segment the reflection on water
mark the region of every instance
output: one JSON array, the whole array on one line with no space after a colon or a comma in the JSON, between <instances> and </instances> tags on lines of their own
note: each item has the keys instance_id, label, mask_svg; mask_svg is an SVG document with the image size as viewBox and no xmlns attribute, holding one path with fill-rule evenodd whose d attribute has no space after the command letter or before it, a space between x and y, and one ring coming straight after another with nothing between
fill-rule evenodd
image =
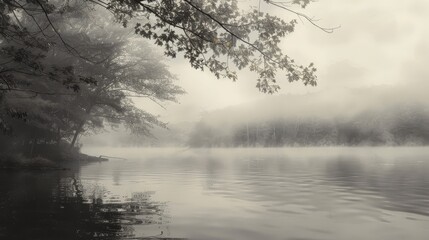
<instances>
[{"instance_id":1,"label":"reflection on water","mask_svg":"<svg viewBox=\"0 0 429 240\"><path fill-rule=\"evenodd\" d=\"M152 150L136 149L111 149L108 155L125 157L129 160L116 160L84 166L78 171L64 171L44 173L26 172L0 173L0 239L174 239L180 238L197 239L403 239L427 239L429 222L429 148L369 149L330 149L263 149L195 150L179 151L175 149Z\"/></svg>"},{"instance_id":2,"label":"reflection on water","mask_svg":"<svg viewBox=\"0 0 429 240\"><path fill-rule=\"evenodd\" d=\"M90 183L84 184L70 172L41 173L37 172L27 172L7 173L3 172L1 176L0 219L0 239L165 239L163 236L169 217L165 214L166 204L151 200L151 196L155 192L134 192L129 196L119 196L107 190L105 186ZM141 231L136 235L136 226L141 227L151 228L152 235L148 235Z\"/></svg>"}]
</instances>

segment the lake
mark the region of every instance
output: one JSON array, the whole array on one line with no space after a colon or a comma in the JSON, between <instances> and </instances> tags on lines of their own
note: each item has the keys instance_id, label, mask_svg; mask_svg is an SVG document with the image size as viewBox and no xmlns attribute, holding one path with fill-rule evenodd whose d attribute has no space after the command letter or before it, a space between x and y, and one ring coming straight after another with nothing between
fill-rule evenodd
<instances>
[{"instance_id":1,"label":"lake","mask_svg":"<svg viewBox=\"0 0 429 240\"><path fill-rule=\"evenodd\" d=\"M82 151L94 155L114 156L107 162L93 163L66 171L0 171L0 239L211 239L257 240L266 239L299 240L328 239L427 240L429 235L429 148L420 147L378 148L328 148L209 149L191 149L87 148Z\"/></svg>"}]
</instances>

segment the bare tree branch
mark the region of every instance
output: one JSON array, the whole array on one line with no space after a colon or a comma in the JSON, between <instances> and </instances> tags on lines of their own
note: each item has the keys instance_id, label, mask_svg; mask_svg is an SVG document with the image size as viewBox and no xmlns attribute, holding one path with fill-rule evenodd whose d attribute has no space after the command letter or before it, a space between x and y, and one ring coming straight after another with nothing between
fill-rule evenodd
<instances>
[{"instance_id":1,"label":"bare tree branch","mask_svg":"<svg viewBox=\"0 0 429 240\"><path fill-rule=\"evenodd\" d=\"M280 8L284 10L288 11L296 15L300 18L302 18L301 17L305 19L314 26L319 29L327 33L333 33L336 29L340 28L340 26L329 28L323 27L315 23L316 19L310 17L300 12L293 10L290 8L284 5L288 4L284 2L277 2L266 0L267 3Z\"/></svg>"}]
</instances>

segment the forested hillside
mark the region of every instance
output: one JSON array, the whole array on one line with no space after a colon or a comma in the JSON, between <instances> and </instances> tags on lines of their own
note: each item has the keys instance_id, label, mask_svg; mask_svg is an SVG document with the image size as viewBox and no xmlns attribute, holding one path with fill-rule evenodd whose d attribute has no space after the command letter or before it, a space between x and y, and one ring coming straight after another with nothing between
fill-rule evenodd
<instances>
[{"instance_id":1,"label":"forested hillside","mask_svg":"<svg viewBox=\"0 0 429 240\"><path fill-rule=\"evenodd\" d=\"M340 99L331 99L327 98L329 94L314 94L299 96L279 96L273 100L265 101L224 109L207 114L196 126L189 140L189 145L195 147L269 147L292 146L320 146L343 145L351 146L370 145L429 145L429 107L422 101L409 101L398 98L394 89L384 89L380 88L360 99L360 91L348 91L346 95L355 97ZM391 100L382 104L371 103L373 99L382 98Z\"/></svg>"}]
</instances>

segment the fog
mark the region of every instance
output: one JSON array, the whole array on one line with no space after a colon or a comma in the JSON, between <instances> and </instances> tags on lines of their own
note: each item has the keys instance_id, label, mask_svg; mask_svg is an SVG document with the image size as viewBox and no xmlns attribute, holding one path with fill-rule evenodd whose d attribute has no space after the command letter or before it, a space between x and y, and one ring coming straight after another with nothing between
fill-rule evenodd
<instances>
[{"instance_id":1,"label":"fog","mask_svg":"<svg viewBox=\"0 0 429 240\"><path fill-rule=\"evenodd\" d=\"M314 28L309 24L303 22L298 25L296 32L287 37L283 44L285 51L302 63L315 62L318 69L318 87L306 87L299 83L290 84L284 79L277 79L282 88L278 94L302 94L337 89L339 93L345 88L357 88L370 90L374 86L390 86L394 85L410 89L400 94L398 98L416 98L414 91L423 89L428 86L426 80L428 74L424 66L429 56L429 47L427 41L428 31L425 25L429 17L424 13L428 8L428 3L424 1L408 1L394 4L390 1L357 1L326 0L312 3L308 7L309 15L321 20L317 22L324 26L342 26L332 34L327 34ZM259 93L255 87L254 75L242 71L238 82L234 83L227 80L217 80L208 73L195 71L185 67L185 63L172 62L172 71L180 76L180 84L187 90L188 94L180 99L181 105L170 105L165 117L171 121L177 119L182 120L189 117L197 118L202 112L253 101L257 99L270 97ZM331 98L344 99L348 96L333 94ZM381 98L375 101L383 101Z\"/></svg>"},{"instance_id":2,"label":"fog","mask_svg":"<svg viewBox=\"0 0 429 240\"><path fill-rule=\"evenodd\" d=\"M429 72L426 66L429 58L429 1L311 0L276 1L262 0L141 0L135 1L113 0L7 0L0 4L0 239L201 239L270 240L337 239L426 240L429 233L429 106L428 98Z\"/></svg>"},{"instance_id":3,"label":"fog","mask_svg":"<svg viewBox=\"0 0 429 240\"><path fill-rule=\"evenodd\" d=\"M338 117L349 118L370 111L376 112L380 115L398 107L406 108L410 106L421 108L423 112L427 111L426 91L429 86L427 79L429 74L425 65L429 56L428 30L425 25L429 17L425 12L429 9L428 1L418 0L395 3L385 0L379 1L325 0L310 4L306 12L318 19L317 23L322 26L333 27L341 26L331 34L325 33L305 21L299 22L296 31L285 39L282 45L285 52L302 63L314 62L318 69L318 86L314 87L304 86L301 82L290 83L284 78L278 76L278 82L281 87L280 92L270 95L260 93L255 85L256 76L248 71L240 71L237 83L226 79L217 79L210 73L192 69L186 61L179 59L167 60L171 71L178 76L178 84L188 93L179 97L179 103L166 103L163 108L156 104L140 99L134 100L139 107L160 115L161 119L169 123L170 131L154 129L155 138L141 140L152 145L185 145L196 123L203 121L219 127L226 123L246 123L257 121L267 121L282 118L308 118L333 119ZM121 131L108 133L80 139L83 144L108 145L123 145L126 136ZM276 10L277 15L287 19L283 12ZM136 139L127 141L135 143ZM174 139L179 135L180 140Z\"/></svg>"}]
</instances>

